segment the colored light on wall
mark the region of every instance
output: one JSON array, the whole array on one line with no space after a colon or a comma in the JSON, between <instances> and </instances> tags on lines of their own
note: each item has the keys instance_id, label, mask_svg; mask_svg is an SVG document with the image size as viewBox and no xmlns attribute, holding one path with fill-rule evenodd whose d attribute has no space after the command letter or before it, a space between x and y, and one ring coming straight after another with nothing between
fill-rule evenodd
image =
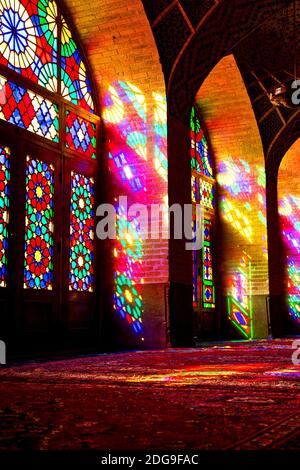
<instances>
[{"instance_id":1,"label":"colored light on wall","mask_svg":"<svg viewBox=\"0 0 300 470\"><path fill-rule=\"evenodd\" d=\"M118 133L125 141L128 146L141 158L146 161L147 159L147 123L146 125L147 116L146 112L147 108L144 96L140 90L129 82L118 81L112 86L110 86L104 100L105 109L103 113L103 117L106 122L117 125Z\"/></svg>"},{"instance_id":2,"label":"colored light on wall","mask_svg":"<svg viewBox=\"0 0 300 470\"><path fill-rule=\"evenodd\" d=\"M144 95L139 88L128 82L120 81L118 82L120 86L125 93L126 97L128 98L127 102L132 103L140 118L144 121L146 120L147 112L147 107L146 100Z\"/></svg>"},{"instance_id":3,"label":"colored light on wall","mask_svg":"<svg viewBox=\"0 0 300 470\"><path fill-rule=\"evenodd\" d=\"M261 259L259 263L263 266L267 257L266 216L266 202L265 189L266 181L264 167L259 165L250 166L248 162L241 158L234 159L230 156L226 156L223 160L218 163L218 173L217 180L219 184L221 215L234 231L235 236L242 237L242 242L235 241L241 244L246 255L234 255L234 261L228 264L230 274L227 280L228 286L228 317L235 329L244 338L250 339L254 337L253 325L252 292L252 259L249 253L255 255L255 263L258 264L258 255Z\"/></svg>"},{"instance_id":4,"label":"colored light on wall","mask_svg":"<svg viewBox=\"0 0 300 470\"><path fill-rule=\"evenodd\" d=\"M168 171L167 148L167 106L165 97L157 93L152 93L155 102L154 115L154 123L155 139L154 154L155 158L154 163L155 169L164 181L167 181L168 177Z\"/></svg>"},{"instance_id":5,"label":"colored light on wall","mask_svg":"<svg viewBox=\"0 0 300 470\"><path fill-rule=\"evenodd\" d=\"M299 240L300 232L300 209L299 211L300 198L292 195L284 197L279 200L279 212L281 219L282 231L285 243L289 252L297 253L300 254L300 244Z\"/></svg>"},{"instance_id":6,"label":"colored light on wall","mask_svg":"<svg viewBox=\"0 0 300 470\"><path fill-rule=\"evenodd\" d=\"M109 159L113 160L115 167L118 171L119 176L124 183L128 183L133 191L137 192L144 189L144 186L135 166L129 163L128 158L123 151L118 154L113 154L110 152L108 153Z\"/></svg>"},{"instance_id":7,"label":"colored light on wall","mask_svg":"<svg viewBox=\"0 0 300 470\"><path fill-rule=\"evenodd\" d=\"M11 155L9 147L0 146L0 287L6 287L7 283L7 271L8 239L9 210L9 193L10 171L10 163Z\"/></svg>"},{"instance_id":8,"label":"colored light on wall","mask_svg":"<svg viewBox=\"0 0 300 470\"><path fill-rule=\"evenodd\" d=\"M39 84L52 91L57 91L57 5L55 1L51 0L5 0L0 3L0 63L10 68L34 82Z\"/></svg>"},{"instance_id":9,"label":"colored light on wall","mask_svg":"<svg viewBox=\"0 0 300 470\"><path fill-rule=\"evenodd\" d=\"M291 317L295 322L300 323L300 259L295 260L290 256L287 261L288 271L288 293L287 302L288 300L289 313Z\"/></svg>"},{"instance_id":10,"label":"colored light on wall","mask_svg":"<svg viewBox=\"0 0 300 470\"><path fill-rule=\"evenodd\" d=\"M251 244L257 239L257 235L261 235L262 239L262 248L266 247L266 238L265 231L266 223L265 170L263 166L255 165L252 167L243 159L234 159L230 156L226 156L223 160L218 163L218 172L217 179L220 189L221 196L220 200L221 212L225 220L229 222L235 230L239 231L246 240ZM265 227L257 230L261 223ZM257 234L252 230L255 225Z\"/></svg>"},{"instance_id":11,"label":"colored light on wall","mask_svg":"<svg viewBox=\"0 0 300 470\"><path fill-rule=\"evenodd\" d=\"M93 292L94 273L93 269L94 253L94 180L83 175L71 172L71 203L70 226L70 263L69 286L69 291L84 291Z\"/></svg>"},{"instance_id":12,"label":"colored light on wall","mask_svg":"<svg viewBox=\"0 0 300 470\"><path fill-rule=\"evenodd\" d=\"M221 199L221 208L224 219L230 223L234 229L240 232L245 239L252 243L253 239L252 240L253 230L250 223L249 218L232 202L223 197Z\"/></svg>"},{"instance_id":13,"label":"colored light on wall","mask_svg":"<svg viewBox=\"0 0 300 470\"><path fill-rule=\"evenodd\" d=\"M252 265L251 261L248 257L244 256L241 259L240 265L237 271L232 276L228 292L228 315L229 319L233 325L245 338L249 339L253 338L253 320L252 297Z\"/></svg>"},{"instance_id":14,"label":"colored light on wall","mask_svg":"<svg viewBox=\"0 0 300 470\"><path fill-rule=\"evenodd\" d=\"M121 206L119 209L117 217L117 238L114 253L116 261L115 280L114 308L122 318L126 320L135 333L142 333L143 329L142 322L142 314L143 310L141 290L141 285L138 285L137 282L142 283L140 273L142 264L143 252L143 244L140 235L140 228L136 219L129 221L125 213L125 209Z\"/></svg>"},{"instance_id":15,"label":"colored light on wall","mask_svg":"<svg viewBox=\"0 0 300 470\"><path fill-rule=\"evenodd\" d=\"M104 101L103 118L106 123L107 149L111 172L115 177L119 193L128 195L131 203L135 202L166 204L165 200L167 175L167 119L166 100L165 96L155 92L146 95L137 87L130 82L118 81L109 86ZM141 238L140 227L132 220L128 221L124 209L120 207L118 217L118 237L114 248L115 262L114 267L115 277L114 300L114 308L118 315L125 320L135 334L142 340L143 328L142 324L143 308L142 286L145 267L144 260L144 245ZM161 187L161 193L157 190Z\"/></svg>"},{"instance_id":16,"label":"colored light on wall","mask_svg":"<svg viewBox=\"0 0 300 470\"><path fill-rule=\"evenodd\" d=\"M219 172L217 178L221 192L220 202L221 214L225 221L229 223L236 233L244 239L244 249L248 252L256 247L256 256L258 255L257 246L261 247L260 252L261 257L267 258L266 215L266 205L265 188L266 180L264 166L254 165L250 167L249 163L242 159L234 159L229 156L219 162L218 167ZM243 257L239 266L230 268L232 274L228 281L231 286L228 292L228 317L235 329L244 337L248 339L253 337L252 284L252 260Z\"/></svg>"},{"instance_id":17,"label":"colored light on wall","mask_svg":"<svg viewBox=\"0 0 300 470\"><path fill-rule=\"evenodd\" d=\"M287 265L286 269L287 273L287 298L288 310L291 317L295 322L300 324L300 241L300 198L292 194L280 198L278 202L281 225L282 234L287 256ZM297 193L297 187L295 184L292 189Z\"/></svg>"},{"instance_id":18,"label":"colored light on wall","mask_svg":"<svg viewBox=\"0 0 300 470\"><path fill-rule=\"evenodd\" d=\"M125 115L125 107L121 98L118 93L117 89L114 86L110 85L107 93L104 100L105 108L103 112L103 118L107 123L114 124L118 124L124 119Z\"/></svg>"},{"instance_id":19,"label":"colored light on wall","mask_svg":"<svg viewBox=\"0 0 300 470\"><path fill-rule=\"evenodd\" d=\"M42 97L17 85L1 76L0 77L0 82L5 91L5 102L0 105L0 119L10 123L53 141L58 142L59 138L58 129L59 131L58 110L57 105Z\"/></svg>"},{"instance_id":20,"label":"colored light on wall","mask_svg":"<svg viewBox=\"0 0 300 470\"><path fill-rule=\"evenodd\" d=\"M25 250L24 273L24 288L33 289L52 289L53 275L53 251L54 211L54 203L53 199L54 187L54 170L53 166L44 162L27 157L26 162L26 207L25 230Z\"/></svg>"},{"instance_id":21,"label":"colored light on wall","mask_svg":"<svg viewBox=\"0 0 300 470\"><path fill-rule=\"evenodd\" d=\"M85 156L96 160L96 125L88 120L81 117L70 111L66 111L66 147L72 150L75 150Z\"/></svg>"}]
</instances>

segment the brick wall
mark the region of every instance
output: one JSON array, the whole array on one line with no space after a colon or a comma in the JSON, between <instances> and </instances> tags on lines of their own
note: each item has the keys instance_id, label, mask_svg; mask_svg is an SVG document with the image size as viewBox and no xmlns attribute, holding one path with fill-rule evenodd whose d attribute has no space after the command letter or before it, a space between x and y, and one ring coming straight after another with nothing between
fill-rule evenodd
<instances>
[{"instance_id":1,"label":"brick wall","mask_svg":"<svg viewBox=\"0 0 300 470\"><path fill-rule=\"evenodd\" d=\"M285 300L288 306L288 333L299 334L300 328L300 304L299 300L300 288L300 195L300 183L299 179L300 163L299 157L300 151L300 142L298 139L288 151L281 162L278 177L278 200L281 228L281 232L284 246L285 258Z\"/></svg>"},{"instance_id":2,"label":"brick wall","mask_svg":"<svg viewBox=\"0 0 300 470\"><path fill-rule=\"evenodd\" d=\"M96 81L104 127L103 161L104 167L108 168L107 195L110 201L122 194L128 196L129 204L138 202L162 204L167 193L167 146L165 90L163 75L155 43L141 1L137 0L126 1L122 0L98 0L83 2L79 0L65 0L84 45ZM142 243L142 256L139 265L135 267L135 282L142 297L143 307L143 320L150 315L165 316L164 295L164 285L168 280L168 241L160 239ZM156 313L153 300L149 298L151 289L142 285L161 285L160 295L156 295L159 289L155 288ZM118 251L114 260L114 271L120 271L120 254ZM134 180L133 172L139 180L140 187L136 189L133 184ZM146 307L150 302L151 308ZM118 167L121 159L123 163Z\"/></svg>"},{"instance_id":3,"label":"brick wall","mask_svg":"<svg viewBox=\"0 0 300 470\"><path fill-rule=\"evenodd\" d=\"M248 95L233 56L229 56L222 59L203 84L197 96L197 100L209 132L216 164L219 196L219 206L221 226L222 259L217 261L222 278L223 293L229 295L233 277L241 267L241 259L246 256L246 265L250 262L252 266L252 294L255 336L264 336L266 332L266 308L264 296L268 294L267 233L266 228L264 158L259 132Z\"/></svg>"}]
</instances>

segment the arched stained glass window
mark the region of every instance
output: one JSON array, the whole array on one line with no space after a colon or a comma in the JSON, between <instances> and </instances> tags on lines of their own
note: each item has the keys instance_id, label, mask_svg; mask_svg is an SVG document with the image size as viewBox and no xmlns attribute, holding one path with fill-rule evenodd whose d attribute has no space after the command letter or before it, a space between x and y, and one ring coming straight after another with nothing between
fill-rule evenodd
<instances>
[{"instance_id":1,"label":"arched stained glass window","mask_svg":"<svg viewBox=\"0 0 300 470\"><path fill-rule=\"evenodd\" d=\"M193 106L191 114L190 124L191 136L191 163L192 169L201 174L209 178L213 178L213 173L210 150L209 149L206 137L205 136L204 131L200 123L200 120L198 112L195 106Z\"/></svg>"},{"instance_id":2,"label":"arched stained glass window","mask_svg":"<svg viewBox=\"0 0 300 470\"><path fill-rule=\"evenodd\" d=\"M94 105L92 95L90 79L87 72L85 64L71 32L64 18L62 16L61 51L61 86L62 96L67 100L91 112L94 112Z\"/></svg>"},{"instance_id":3,"label":"arched stained glass window","mask_svg":"<svg viewBox=\"0 0 300 470\"><path fill-rule=\"evenodd\" d=\"M201 250L193 252L193 306L196 313L201 315L204 310L210 310L215 308L215 295L214 262L213 232L215 213L215 182L210 151L206 135L201 120L197 106L193 106L191 114L190 128L191 134L191 167L192 171L191 180L191 196L194 209L193 213L195 218L197 203L202 206L204 214L203 221L201 226L203 245Z\"/></svg>"},{"instance_id":4,"label":"arched stained glass window","mask_svg":"<svg viewBox=\"0 0 300 470\"><path fill-rule=\"evenodd\" d=\"M34 82L54 92L57 91L58 75L58 13L57 2L50 0L2 0L0 4L0 63L11 69Z\"/></svg>"},{"instance_id":5,"label":"arched stained glass window","mask_svg":"<svg viewBox=\"0 0 300 470\"><path fill-rule=\"evenodd\" d=\"M2 0L0 6L0 250L0 296L4 289L12 287L22 289L21 303L16 308L20 310L35 310L41 304L41 318L51 318L50 311L68 312L68 304L74 302L72 312L78 307L76 322L86 307L87 314L95 302L91 298L94 291L96 251L94 246L95 186L98 169L98 139L100 120L96 113L97 101L88 63L71 23L68 19L60 2L52 0Z\"/></svg>"}]
</instances>

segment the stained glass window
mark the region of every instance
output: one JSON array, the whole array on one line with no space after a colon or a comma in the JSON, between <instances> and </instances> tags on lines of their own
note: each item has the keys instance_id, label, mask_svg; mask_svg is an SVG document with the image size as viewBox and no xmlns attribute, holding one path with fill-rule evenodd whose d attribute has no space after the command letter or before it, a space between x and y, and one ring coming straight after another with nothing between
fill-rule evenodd
<instances>
[{"instance_id":1,"label":"stained glass window","mask_svg":"<svg viewBox=\"0 0 300 470\"><path fill-rule=\"evenodd\" d=\"M71 203L70 226L70 263L69 286L69 290L74 291L93 291L93 269L94 249L93 245L94 235L94 179L72 172L71 177Z\"/></svg>"},{"instance_id":2,"label":"stained glass window","mask_svg":"<svg viewBox=\"0 0 300 470\"><path fill-rule=\"evenodd\" d=\"M79 50L73 38L73 36L64 18L62 18L61 49L61 61L62 65L61 74L61 84L62 96L69 101L91 112L94 112L94 106L91 94L92 93L91 88L90 80L87 73L85 65L83 61Z\"/></svg>"},{"instance_id":3,"label":"stained glass window","mask_svg":"<svg viewBox=\"0 0 300 470\"><path fill-rule=\"evenodd\" d=\"M4 97L3 102L0 102L0 119L4 120L10 123L53 141L58 143L59 136L58 106L46 99L30 91L28 91L22 87L0 76L0 82L1 86L4 91Z\"/></svg>"},{"instance_id":4,"label":"stained glass window","mask_svg":"<svg viewBox=\"0 0 300 470\"><path fill-rule=\"evenodd\" d=\"M193 307L196 308L198 307L201 297L199 291L201 288L200 278L199 273L199 264L198 259L200 255L200 254L197 250L193 250L192 252L193 272ZM196 215L194 212L193 217L192 225L193 229L193 233L195 234L196 228Z\"/></svg>"},{"instance_id":5,"label":"stained glass window","mask_svg":"<svg viewBox=\"0 0 300 470\"><path fill-rule=\"evenodd\" d=\"M199 190L200 196L199 200L201 205L210 209L214 209L215 204L214 195L214 184L213 182L209 182L200 177L199 180Z\"/></svg>"},{"instance_id":6,"label":"stained glass window","mask_svg":"<svg viewBox=\"0 0 300 470\"><path fill-rule=\"evenodd\" d=\"M0 124L2 120L57 144L63 138L62 148L69 149L91 159L96 159L97 131L94 117L87 118L89 112L94 114L94 104L92 96L91 81L85 60L71 31L61 13L61 9L55 0L1 0L0 5L0 65L4 66L0 78ZM25 289L53 289L53 276L54 222L60 231L65 222L56 224L54 209L54 183L55 171L51 161L55 162L58 157L56 152L47 163L36 158L26 157L26 204L24 274L23 284ZM93 282L94 184L93 179L72 172L71 181L70 258L69 289L79 291L93 291ZM6 280L7 258L8 190L10 160L8 151L0 147L1 168L0 179L1 196L0 203L0 286L5 286ZM83 113L70 105L64 105L62 98L84 109L84 118L79 116ZM17 74L22 75L21 85ZM5 71L5 67L17 73ZM90 160L91 170L95 168Z\"/></svg>"},{"instance_id":7,"label":"stained glass window","mask_svg":"<svg viewBox=\"0 0 300 470\"><path fill-rule=\"evenodd\" d=\"M85 119L80 117L73 112L67 111L66 116L66 147L77 151L81 153L85 156L90 157L94 159L96 158L96 125Z\"/></svg>"},{"instance_id":8,"label":"stained glass window","mask_svg":"<svg viewBox=\"0 0 300 470\"><path fill-rule=\"evenodd\" d=\"M215 308L215 291L213 275L212 250L212 224L210 220L204 220L204 234L203 241L202 258L203 274L203 304L204 308Z\"/></svg>"},{"instance_id":9,"label":"stained glass window","mask_svg":"<svg viewBox=\"0 0 300 470\"><path fill-rule=\"evenodd\" d=\"M9 212L9 192L10 170L10 159L11 157L9 148L0 145L0 287L6 287L7 281L7 263L8 241L8 234Z\"/></svg>"},{"instance_id":10,"label":"stained glass window","mask_svg":"<svg viewBox=\"0 0 300 470\"><path fill-rule=\"evenodd\" d=\"M57 92L58 79L61 81L61 95L66 99L90 112L94 112L94 107L90 80L85 63L68 25L62 16L58 17L57 3L53 0L3 0L0 4L0 63L12 69L21 75L53 92ZM61 23L61 70L58 70L58 30Z\"/></svg>"},{"instance_id":11,"label":"stained glass window","mask_svg":"<svg viewBox=\"0 0 300 470\"><path fill-rule=\"evenodd\" d=\"M207 140L204 134L204 130L202 129L198 113L194 106L191 113L190 127L191 131L191 163L192 169L205 176L213 178L213 174L211 158L210 152L208 147Z\"/></svg>"},{"instance_id":12,"label":"stained glass window","mask_svg":"<svg viewBox=\"0 0 300 470\"><path fill-rule=\"evenodd\" d=\"M25 250L24 273L24 288L33 289L46 289L51 290L53 286L53 254L54 208L54 201L53 197L54 189L54 167L50 164L34 159L27 157L26 174L26 208L25 231Z\"/></svg>"},{"instance_id":13,"label":"stained glass window","mask_svg":"<svg viewBox=\"0 0 300 470\"><path fill-rule=\"evenodd\" d=\"M197 251L193 252L193 305L195 309L213 309L215 306L215 290L213 268L213 257L212 228L214 216L215 204L215 181L213 177L213 173L211 161L211 156L200 120L198 111L195 106L192 109L190 125L191 139L191 167L192 171L191 180L191 198L194 209L194 215L196 212L195 208L198 203L205 209L206 217L201 228L203 232L203 246L200 255Z\"/></svg>"},{"instance_id":14,"label":"stained glass window","mask_svg":"<svg viewBox=\"0 0 300 470\"><path fill-rule=\"evenodd\" d=\"M52 91L57 91L57 5L55 1L51 0L2 0L0 3L0 63L7 66L32 81L39 84Z\"/></svg>"},{"instance_id":15,"label":"stained glass window","mask_svg":"<svg viewBox=\"0 0 300 470\"><path fill-rule=\"evenodd\" d=\"M194 175L192 175L192 189L191 194L192 202L195 203L199 202L199 198L197 192L198 194L198 178Z\"/></svg>"}]
</instances>

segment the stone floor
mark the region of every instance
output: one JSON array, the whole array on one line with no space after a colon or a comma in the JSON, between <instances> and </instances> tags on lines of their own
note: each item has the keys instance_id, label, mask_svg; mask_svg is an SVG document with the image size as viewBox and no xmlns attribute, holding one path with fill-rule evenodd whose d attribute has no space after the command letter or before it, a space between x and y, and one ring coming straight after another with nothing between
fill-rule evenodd
<instances>
[{"instance_id":1,"label":"stone floor","mask_svg":"<svg viewBox=\"0 0 300 470\"><path fill-rule=\"evenodd\" d=\"M31 449L55 450L64 449L130 450L235 449L300 449L300 367L292 364L292 340L284 340L204 345L196 349L175 349L159 351L96 355L50 361L16 364L0 369L0 450Z\"/></svg>"}]
</instances>

